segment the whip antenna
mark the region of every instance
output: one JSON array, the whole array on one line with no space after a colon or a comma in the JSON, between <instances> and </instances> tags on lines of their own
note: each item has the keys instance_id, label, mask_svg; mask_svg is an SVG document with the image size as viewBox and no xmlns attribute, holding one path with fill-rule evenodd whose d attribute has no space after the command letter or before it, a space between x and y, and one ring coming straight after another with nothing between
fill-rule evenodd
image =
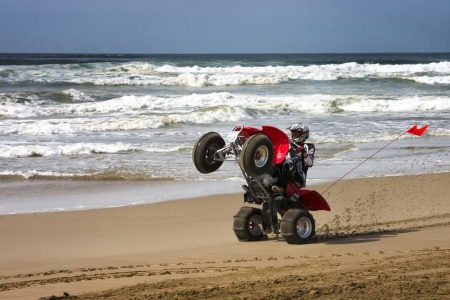
<instances>
[{"instance_id":1,"label":"whip antenna","mask_svg":"<svg viewBox=\"0 0 450 300\"><path fill-rule=\"evenodd\" d=\"M407 133L414 134L412 135L422 136L425 132L427 129L429 125L426 125L420 128L417 127L417 125L414 125L406 131L405 131L378 150L373 154L370 156L346 173L336 181L333 183L326 189L320 194L322 194L326 193L329 190L346 176L352 172L367 161L394 142Z\"/></svg>"}]
</instances>

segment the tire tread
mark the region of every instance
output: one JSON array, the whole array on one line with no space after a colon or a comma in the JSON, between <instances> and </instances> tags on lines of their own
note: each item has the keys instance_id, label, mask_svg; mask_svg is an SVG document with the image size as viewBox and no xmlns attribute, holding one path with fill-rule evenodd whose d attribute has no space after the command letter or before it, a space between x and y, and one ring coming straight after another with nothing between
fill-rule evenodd
<instances>
[{"instance_id":1,"label":"tire tread","mask_svg":"<svg viewBox=\"0 0 450 300\"><path fill-rule=\"evenodd\" d=\"M303 244L307 243L311 241L315 234L315 221L312 215L308 211L301 209L289 209L283 216L281 223L281 233L283 237L288 244ZM297 234L296 230L296 226L297 220L302 216L306 216L311 219L313 229L310 236L307 238L300 238Z\"/></svg>"},{"instance_id":2,"label":"tire tread","mask_svg":"<svg viewBox=\"0 0 450 300\"><path fill-rule=\"evenodd\" d=\"M256 214L261 215L261 209L247 206L243 206L236 214L233 221L233 229L235 234L239 241L256 241L264 239L266 236L264 233L258 236L253 236L248 232L247 223L251 216Z\"/></svg>"}]
</instances>

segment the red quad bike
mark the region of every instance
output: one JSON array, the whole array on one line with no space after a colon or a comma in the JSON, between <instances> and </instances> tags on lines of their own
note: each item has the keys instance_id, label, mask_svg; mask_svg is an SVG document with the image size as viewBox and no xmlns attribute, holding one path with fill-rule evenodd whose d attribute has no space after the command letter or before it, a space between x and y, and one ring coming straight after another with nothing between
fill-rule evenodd
<instances>
[{"instance_id":1,"label":"red quad bike","mask_svg":"<svg viewBox=\"0 0 450 300\"><path fill-rule=\"evenodd\" d=\"M243 206L234 217L233 229L239 241L254 241L267 239L267 234L281 234L288 244L303 244L311 241L315 234L315 220L309 211L325 210L330 211L330 207L326 201L317 191L302 189L290 179L283 175L282 165L289 153L289 138L285 133L276 127L264 126L260 129L248 126L235 126L228 136L229 144L225 142L221 135L215 132L210 132L203 135L195 143L192 155L194 164L199 172L206 174L216 171L228 157L232 156L237 160L248 185L242 185L245 191L244 202L261 205L261 208ZM282 186L282 189L271 188L275 185ZM277 219L279 214L282 220Z\"/></svg>"}]
</instances>

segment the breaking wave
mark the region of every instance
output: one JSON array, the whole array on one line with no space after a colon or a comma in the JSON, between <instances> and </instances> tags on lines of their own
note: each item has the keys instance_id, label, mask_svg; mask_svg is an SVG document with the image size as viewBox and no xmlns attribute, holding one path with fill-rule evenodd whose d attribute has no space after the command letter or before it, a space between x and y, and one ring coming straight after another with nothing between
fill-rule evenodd
<instances>
[{"instance_id":1,"label":"breaking wave","mask_svg":"<svg viewBox=\"0 0 450 300\"><path fill-rule=\"evenodd\" d=\"M156 116L131 116L118 118L114 116L99 118L77 118L57 119L35 120L12 120L0 121L0 134L10 135L25 134L38 135L61 134L70 134L84 132L126 131L130 130L153 129L180 123L210 124L216 122L244 119L250 117L244 110L225 106L193 112L188 114L179 113L175 114Z\"/></svg>"},{"instance_id":2,"label":"breaking wave","mask_svg":"<svg viewBox=\"0 0 450 300\"><path fill-rule=\"evenodd\" d=\"M450 84L450 76L415 76L407 78L404 79L408 79L421 83L433 85L436 84Z\"/></svg>"},{"instance_id":3,"label":"breaking wave","mask_svg":"<svg viewBox=\"0 0 450 300\"><path fill-rule=\"evenodd\" d=\"M136 181L141 180L146 181L159 180L172 181L176 178L155 176L150 174L138 173L134 173L122 171L102 171L91 173L80 173L58 172L49 171L27 170L25 171L0 171L0 180L15 180L19 179L24 180L34 179L53 180L59 180L64 179L75 180L98 181L108 181L125 180Z\"/></svg>"},{"instance_id":4,"label":"breaking wave","mask_svg":"<svg viewBox=\"0 0 450 300\"><path fill-rule=\"evenodd\" d=\"M397 137L412 125L431 125L423 138L407 134L378 156L376 172L393 173L412 170L420 172L449 171L447 154L450 135L448 120L450 116L450 58L449 54L409 55L303 55L171 56L110 56L88 57L24 55L0 60L0 179L93 180L219 180L241 176L234 160L223 164L219 172L201 176L192 163L191 152L196 141L204 132L215 131L225 137L234 125L258 126L271 124L282 129L295 122L304 122L311 127L310 141L318 146L315 171L337 179L344 169ZM362 176L373 175L371 170L361 169Z\"/></svg>"},{"instance_id":5,"label":"breaking wave","mask_svg":"<svg viewBox=\"0 0 450 300\"><path fill-rule=\"evenodd\" d=\"M449 84L450 68L450 62L443 61L424 64L376 64L351 62L339 64L329 64L298 66L294 65L288 66L249 66L203 67L195 66L183 67L165 64L160 66L145 62L138 62L117 64L109 63L93 63L81 65L76 64L60 65L25 66L4 66L0 78L0 82L68 83L77 84L110 85L141 85L202 87L207 86L252 85L276 84L294 80L330 80L372 78L406 79L425 84Z\"/></svg>"},{"instance_id":6,"label":"breaking wave","mask_svg":"<svg viewBox=\"0 0 450 300\"><path fill-rule=\"evenodd\" d=\"M132 113L139 116L144 114L148 115L167 114L183 114L195 114L190 117L174 117L184 121L196 122L202 119L198 117L206 109L212 116L216 111L225 114L226 118L211 117L211 121L218 121L227 119L232 116L227 114L227 112L247 117L251 110L266 112L287 112L285 111L316 113L351 112L394 112L403 111L408 112L433 110L438 111L450 109L450 97L442 96L423 96L401 97L354 95L333 95L323 94L275 96L221 93L193 94L185 96L141 96L129 95L104 101L61 104L53 105L42 105L42 101L29 101L22 103L10 100L0 101L0 116L8 118L26 118L38 116L65 115L76 115L80 116L109 114L116 113ZM250 111L243 112L246 108Z\"/></svg>"},{"instance_id":7,"label":"breaking wave","mask_svg":"<svg viewBox=\"0 0 450 300\"><path fill-rule=\"evenodd\" d=\"M0 158L21 157L64 156L79 155L102 154L110 154L130 152L139 152L164 153L175 152L191 148L191 145L184 144L182 145L158 144L150 145L133 145L120 142L115 143L84 143L62 144L57 144L47 143L38 145L34 144L20 145L0 145Z\"/></svg>"},{"instance_id":8,"label":"breaking wave","mask_svg":"<svg viewBox=\"0 0 450 300\"><path fill-rule=\"evenodd\" d=\"M292 115L300 113L315 114L354 113L438 112L450 110L450 97L442 96L427 96L399 97L356 95L328 95L324 94L275 96L224 93L196 94L184 96L125 96L104 101L93 102L48 104L43 105L39 102L32 102L20 103L12 101L2 101L0 107L0 134L66 134L84 132L118 131L152 129L178 124L214 124L218 122L224 122L255 119L265 117Z\"/></svg>"},{"instance_id":9,"label":"breaking wave","mask_svg":"<svg viewBox=\"0 0 450 300\"><path fill-rule=\"evenodd\" d=\"M65 95L66 96L71 100L75 102L84 102L95 101L95 99L83 92L76 89L69 89L61 92L61 94Z\"/></svg>"},{"instance_id":10,"label":"breaking wave","mask_svg":"<svg viewBox=\"0 0 450 300\"><path fill-rule=\"evenodd\" d=\"M381 132L367 132L363 135L347 133L336 133L318 132L314 132L313 138L316 144L324 144L328 143L337 144L348 143L353 145L357 145L365 143L379 142L392 140L398 137L402 132L400 131L394 134L390 133L387 128ZM425 136L446 137L450 137L450 130L440 129L429 129L425 134ZM417 138L412 135L406 135L402 137L402 139Z\"/></svg>"}]
</instances>

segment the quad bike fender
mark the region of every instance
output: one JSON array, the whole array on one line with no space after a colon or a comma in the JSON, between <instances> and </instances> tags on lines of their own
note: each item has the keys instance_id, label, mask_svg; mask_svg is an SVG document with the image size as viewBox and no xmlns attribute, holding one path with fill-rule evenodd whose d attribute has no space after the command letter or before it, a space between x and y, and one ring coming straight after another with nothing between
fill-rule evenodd
<instances>
[{"instance_id":1,"label":"quad bike fender","mask_svg":"<svg viewBox=\"0 0 450 300\"><path fill-rule=\"evenodd\" d=\"M287 135L281 130L275 127L271 126L262 126L262 132L269 137L272 142L273 146L274 154L272 162L274 164L278 164L283 162L289 150L289 139Z\"/></svg>"},{"instance_id":2,"label":"quad bike fender","mask_svg":"<svg viewBox=\"0 0 450 300\"><path fill-rule=\"evenodd\" d=\"M331 209L329 205L322 195L321 194L314 190L307 190L303 189L300 193L300 197L302 205L307 209L311 211L315 211L320 210L330 211Z\"/></svg>"},{"instance_id":3,"label":"quad bike fender","mask_svg":"<svg viewBox=\"0 0 450 300\"><path fill-rule=\"evenodd\" d=\"M262 130L254 127L248 126L237 126L232 130L235 131L239 131L240 129L240 134L242 135L247 139L251 136L262 132Z\"/></svg>"},{"instance_id":4,"label":"quad bike fender","mask_svg":"<svg viewBox=\"0 0 450 300\"><path fill-rule=\"evenodd\" d=\"M289 182L286 189L286 196L289 198L296 193L300 195L300 200L303 207L308 210L312 211L316 211L321 210L330 211L331 209L329 205L325 199L321 194L314 190L300 189L295 183Z\"/></svg>"},{"instance_id":5,"label":"quad bike fender","mask_svg":"<svg viewBox=\"0 0 450 300\"><path fill-rule=\"evenodd\" d=\"M241 130L241 135L243 135L246 139L258 133L262 133L266 135L271 141L273 145L274 154L272 162L273 164L277 164L282 163L286 156L289 150L289 139L287 135L281 130L275 127L271 126L262 126L262 129L257 128L249 126L237 126L232 130L235 131Z\"/></svg>"}]
</instances>

